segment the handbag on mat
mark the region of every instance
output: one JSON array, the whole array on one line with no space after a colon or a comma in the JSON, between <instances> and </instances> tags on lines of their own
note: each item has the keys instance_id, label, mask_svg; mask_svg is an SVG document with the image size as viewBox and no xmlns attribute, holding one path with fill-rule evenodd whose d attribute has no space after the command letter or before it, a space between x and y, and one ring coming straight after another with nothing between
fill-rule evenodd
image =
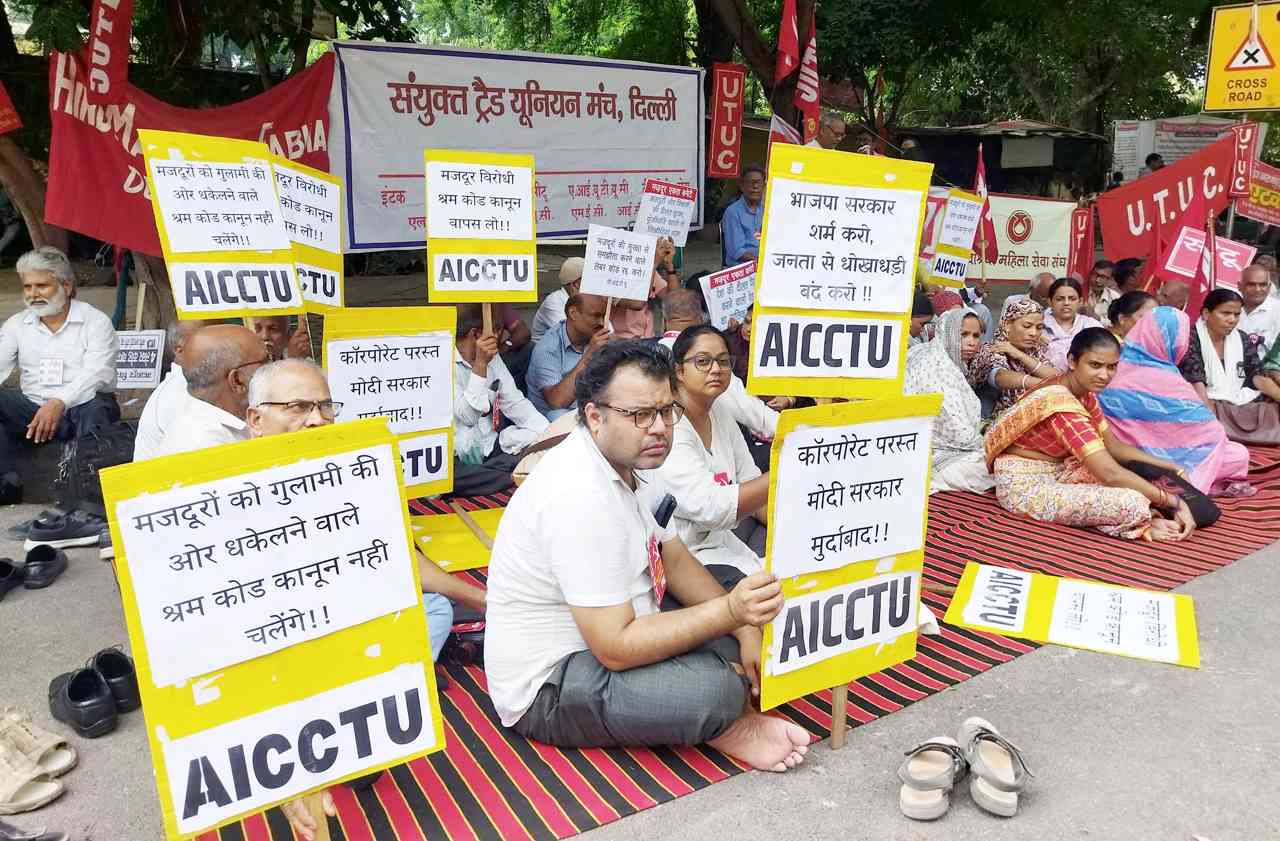
<instances>
[{"instance_id":1,"label":"handbag on mat","mask_svg":"<svg viewBox=\"0 0 1280 841\"><path fill-rule=\"evenodd\" d=\"M1212 401L1214 413L1225 429L1228 439L1239 443L1272 445L1280 443L1280 404L1267 400L1260 400L1238 406L1225 401Z\"/></svg>"},{"instance_id":2,"label":"handbag on mat","mask_svg":"<svg viewBox=\"0 0 1280 841\"><path fill-rule=\"evenodd\" d=\"M57 476L52 486L62 504L105 516L103 496L98 474L100 470L132 461L136 429L128 423L118 422L86 432L64 443Z\"/></svg>"},{"instance_id":3,"label":"handbag on mat","mask_svg":"<svg viewBox=\"0 0 1280 841\"><path fill-rule=\"evenodd\" d=\"M1221 516L1221 510L1209 497L1184 478L1173 472L1149 463L1133 461L1124 465L1132 472L1153 483L1165 480L1175 486L1179 496L1187 505L1197 528L1204 528L1214 524Z\"/></svg>"},{"instance_id":4,"label":"handbag on mat","mask_svg":"<svg viewBox=\"0 0 1280 841\"><path fill-rule=\"evenodd\" d=\"M472 665L483 666L484 635L486 624L484 614L471 608L454 603L454 623L441 654L442 659L460 665Z\"/></svg>"}]
</instances>

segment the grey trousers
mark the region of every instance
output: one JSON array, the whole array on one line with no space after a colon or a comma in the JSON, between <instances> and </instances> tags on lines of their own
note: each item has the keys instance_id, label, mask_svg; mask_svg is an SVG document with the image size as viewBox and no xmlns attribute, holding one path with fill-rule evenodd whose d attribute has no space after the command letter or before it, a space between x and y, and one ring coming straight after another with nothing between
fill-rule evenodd
<instances>
[{"instance_id":1,"label":"grey trousers","mask_svg":"<svg viewBox=\"0 0 1280 841\"><path fill-rule=\"evenodd\" d=\"M741 659L737 639L726 635L685 654L657 663L615 673L603 666L589 650L573 653L560 662L538 693L531 707L513 727L520 735L560 747L656 746L701 744L722 734L744 712L749 682L730 666Z\"/></svg>"}]
</instances>

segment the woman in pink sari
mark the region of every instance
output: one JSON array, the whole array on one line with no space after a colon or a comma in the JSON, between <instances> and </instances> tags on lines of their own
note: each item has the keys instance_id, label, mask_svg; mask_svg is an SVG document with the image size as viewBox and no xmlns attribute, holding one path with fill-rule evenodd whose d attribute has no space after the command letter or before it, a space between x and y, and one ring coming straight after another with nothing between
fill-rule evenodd
<instances>
[{"instance_id":1,"label":"woman in pink sari","mask_svg":"<svg viewBox=\"0 0 1280 841\"><path fill-rule=\"evenodd\" d=\"M1187 473L1187 479L1203 493L1221 495L1249 495L1254 491L1247 481L1249 454L1243 445L1227 440L1225 429L1182 376L1177 365L1187 353L1192 329L1187 314L1169 307L1159 307L1142 317L1126 335L1115 378L1097 397L1117 438L1150 454L1179 465Z\"/></svg>"}]
</instances>

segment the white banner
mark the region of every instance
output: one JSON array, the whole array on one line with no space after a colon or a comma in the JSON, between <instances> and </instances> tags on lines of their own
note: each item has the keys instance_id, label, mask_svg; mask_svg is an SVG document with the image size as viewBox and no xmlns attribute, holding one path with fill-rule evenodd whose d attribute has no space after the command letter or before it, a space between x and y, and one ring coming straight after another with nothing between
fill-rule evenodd
<instances>
[{"instance_id":1,"label":"white banner","mask_svg":"<svg viewBox=\"0 0 1280 841\"><path fill-rule=\"evenodd\" d=\"M987 279L1029 281L1035 274L1048 271L1057 277L1065 275L1068 270L1072 211L1076 205L1072 202L1021 196L991 194L989 199L995 227L999 258L995 264L986 266ZM968 276L973 279L981 275L980 260L974 259L969 262ZM976 250L973 256L977 259L980 255Z\"/></svg>"},{"instance_id":2,"label":"white banner","mask_svg":"<svg viewBox=\"0 0 1280 841\"><path fill-rule=\"evenodd\" d=\"M422 158L423 147L532 154L536 157L535 190L538 237L582 236L590 223L625 228L635 220L646 178L700 186L704 169L702 73L701 69L573 57L356 42L334 42L339 66L329 105L335 128L330 137L330 171L346 180L348 205L346 239L347 250L423 248L426 227ZM702 208L699 196L693 226L701 227Z\"/></svg>"},{"instance_id":3,"label":"white banner","mask_svg":"<svg viewBox=\"0 0 1280 841\"><path fill-rule=\"evenodd\" d=\"M1168 166L1198 151L1228 133L1235 120L1203 115L1191 116L1139 121L1134 120L1116 121L1114 131L1112 170L1123 172L1125 184L1132 181L1144 174L1145 158L1153 152L1159 154ZM1260 123L1260 134L1257 149L1260 156L1268 127L1266 123Z\"/></svg>"}]
</instances>

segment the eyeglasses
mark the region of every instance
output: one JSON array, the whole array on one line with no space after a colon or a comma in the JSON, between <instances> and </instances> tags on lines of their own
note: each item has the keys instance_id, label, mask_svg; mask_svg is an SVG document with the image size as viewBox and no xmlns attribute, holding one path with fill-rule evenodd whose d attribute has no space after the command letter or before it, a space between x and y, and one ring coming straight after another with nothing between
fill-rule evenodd
<instances>
[{"instance_id":1,"label":"eyeglasses","mask_svg":"<svg viewBox=\"0 0 1280 841\"><path fill-rule=\"evenodd\" d=\"M247 362L232 368L231 371L237 371L243 368L251 366L259 366L264 365L272 361L272 355L269 349L268 349L265 357L259 360Z\"/></svg>"},{"instance_id":2,"label":"eyeglasses","mask_svg":"<svg viewBox=\"0 0 1280 841\"><path fill-rule=\"evenodd\" d=\"M727 355L715 357L703 354L699 354L681 361L681 364L690 363L694 365L695 369L701 372L709 372L714 364L719 366L720 370L731 370L735 363L734 357Z\"/></svg>"},{"instance_id":3,"label":"eyeglasses","mask_svg":"<svg viewBox=\"0 0 1280 841\"><path fill-rule=\"evenodd\" d=\"M678 403L673 403L660 407L636 409L625 409L597 401L595 405L610 409L623 415L631 417L637 428L647 430L652 427L656 418L660 414L665 425L669 427L674 426L684 416L684 408Z\"/></svg>"},{"instance_id":4,"label":"eyeglasses","mask_svg":"<svg viewBox=\"0 0 1280 841\"><path fill-rule=\"evenodd\" d=\"M318 410L321 417L327 420L333 420L343 407L344 403L331 400L320 401L298 400L291 401L265 401L255 404L259 407L266 406L281 407L285 413L295 417L307 417L314 411Z\"/></svg>"}]
</instances>

